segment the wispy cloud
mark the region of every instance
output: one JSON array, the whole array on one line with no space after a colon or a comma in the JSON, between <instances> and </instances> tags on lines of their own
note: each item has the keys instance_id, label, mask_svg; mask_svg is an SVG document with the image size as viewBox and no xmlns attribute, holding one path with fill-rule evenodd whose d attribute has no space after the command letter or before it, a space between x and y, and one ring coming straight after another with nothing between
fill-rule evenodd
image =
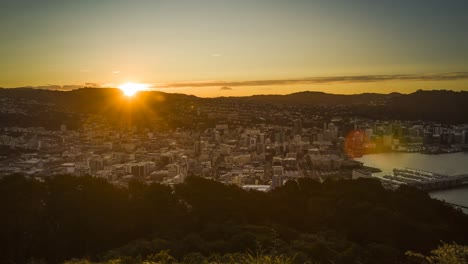
<instances>
[{"instance_id":1,"label":"wispy cloud","mask_svg":"<svg viewBox=\"0 0 468 264\"><path fill-rule=\"evenodd\" d=\"M85 87L92 88L101 88L102 86L101 84L95 83L91 83L87 82L89 83L85 83Z\"/></svg>"},{"instance_id":2,"label":"wispy cloud","mask_svg":"<svg viewBox=\"0 0 468 264\"><path fill-rule=\"evenodd\" d=\"M232 90L232 88L230 87L224 86L219 89L221 90Z\"/></svg>"},{"instance_id":3,"label":"wispy cloud","mask_svg":"<svg viewBox=\"0 0 468 264\"><path fill-rule=\"evenodd\" d=\"M179 87L210 87L219 86L223 87L250 86L290 85L311 84L351 83L364 83L373 82L396 81L444 81L468 79L468 72L452 72L448 73L422 74L407 74L385 75L366 75L344 76L318 77L313 77L294 79L277 79L259 80L237 81L216 81L171 83L163 86L172 88Z\"/></svg>"},{"instance_id":4,"label":"wispy cloud","mask_svg":"<svg viewBox=\"0 0 468 264\"><path fill-rule=\"evenodd\" d=\"M77 89L85 87L82 85L63 85L47 84L49 85L37 86L32 86L18 87L21 88L31 88L36 89L51 90L68 91Z\"/></svg>"},{"instance_id":5,"label":"wispy cloud","mask_svg":"<svg viewBox=\"0 0 468 264\"><path fill-rule=\"evenodd\" d=\"M114 74L119 74L121 72L118 70L116 70L111 72Z\"/></svg>"}]
</instances>

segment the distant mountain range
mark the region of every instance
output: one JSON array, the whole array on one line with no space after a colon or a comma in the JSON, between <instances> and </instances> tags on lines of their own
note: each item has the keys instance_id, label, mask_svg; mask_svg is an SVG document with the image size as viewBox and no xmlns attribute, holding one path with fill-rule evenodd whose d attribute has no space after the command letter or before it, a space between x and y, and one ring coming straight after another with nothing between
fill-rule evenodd
<instances>
[{"instance_id":1,"label":"distant mountain range","mask_svg":"<svg viewBox=\"0 0 468 264\"><path fill-rule=\"evenodd\" d=\"M409 94L401 94L397 93L385 94L368 93L352 95L329 94L321 92L301 92L285 95L258 95L242 97L232 97L202 98L190 95L165 93L157 91L150 91L140 92L138 96L132 100L143 103L149 107L157 107L159 111L170 108L175 105L179 106L184 104L201 105L208 103L232 103L255 104L316 106L320 105L329 107L338 106L349 106L352 114L372 118L384 119L423 120L452 123L468 123L468 92L459 92L443 90L433 91L420 91ZM4 89L0 88L0 98L9 98L13 100L33 100L41 103L54 105L60 108L64 108L83 113L101 113L105 111L115 111L117 101L122 101L121 91L117 89L103 88L86 88L69 91L58 91L27 88L16 88Z\"/></svg>"},{"instance_id":2,"label":"distant mountain range","mask_svg":"<svg viewBox=\"0 0 468 264\"><path fill-rule=\"evenodd\" d=\"M398 93L387 94L367 93L351 95L329 94L321 92L306 91L304 92L300 92L284 95L256 95L244 97L222 97L228 100L236 100L255 103L277 104L300 105L335 105L344 104L342 105L351 104L368 104L372 102L385 100L402 95Z\"/></svg>"}]
</instances>

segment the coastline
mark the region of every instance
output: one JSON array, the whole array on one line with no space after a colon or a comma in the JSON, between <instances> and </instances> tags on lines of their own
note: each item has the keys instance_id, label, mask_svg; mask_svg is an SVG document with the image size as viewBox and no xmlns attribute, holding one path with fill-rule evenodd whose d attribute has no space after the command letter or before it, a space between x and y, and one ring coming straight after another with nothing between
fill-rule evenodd
<instances>
[{"instance_id":1,"label":"coastline","mask_svg":"<svg viewBox=\"0 0 468 264\"><path fill-rule=\"evenodd\" d=\"M364 166L379 168L382 172L373 174L374 177L380 177L384 175L392 173L393 168L404 168L404 167L424 170L451 176L457 175L468 174L468 152L444 153L445 154L430 155L419 153L387 152L385 153L381 153L367 154L359 158L355 158L356 161L362 162ZM463 185L452 188L435 190L427 192L431 197L440 200L450 203L468 206L468 185ZM468 209L463 209L463 212L468 213Z\"/></svg>"}]
</instances>

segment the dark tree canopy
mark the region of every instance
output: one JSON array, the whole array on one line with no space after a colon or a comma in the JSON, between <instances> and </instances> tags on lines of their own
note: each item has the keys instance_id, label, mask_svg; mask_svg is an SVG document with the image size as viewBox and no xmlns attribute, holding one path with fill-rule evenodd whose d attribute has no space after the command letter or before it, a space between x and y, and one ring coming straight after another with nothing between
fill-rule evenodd
<instances>
[{"instance_id":1,"label":"dark tree canopy","mask_svg":"<svg viewBox=\"0 0 468 264\"><path fill-rule=\"evenodd\" d=\"M101 179L86 177L56 176L47 178L43 181L16 175L0 179L0 247L0 263L27 263L32 259L43 260L47 263L59 263L71 258L85 258L100 260L126 256L132 257L151 255L167 249L172 256L181 260L189 256L205 256L252 252L263 252L274 255L294 256L298 264L311 259L319 263L392 263L404 260L404 253L409 250L426 253L443 242L468 244L468 216L439 201L432 199L425 193L409 187L402 187L395 191L385 190L376 180L336 181L327 181L321 184L310 179L291 180L283 187L267 193L248 191L201 178L189 177L185 183L177 185L173 188L157 184L147 185L132 181L127 188L114 186Z\"/></svg>"}]
</instances>

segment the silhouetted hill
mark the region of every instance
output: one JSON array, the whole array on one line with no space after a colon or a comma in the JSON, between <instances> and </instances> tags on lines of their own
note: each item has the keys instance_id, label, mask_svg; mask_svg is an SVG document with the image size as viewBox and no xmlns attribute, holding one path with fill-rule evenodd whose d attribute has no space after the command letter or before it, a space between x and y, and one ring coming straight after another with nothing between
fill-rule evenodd
<instances>
[{"instance_id":1,"label":"silhouetted hill","mask_svg":"<svg viewBox=\"0 0 468 264\"><path fill-rule=\"evenodd\" d=\"M258 105L279 105L324 106L328 107L339 106L348 106L346 114L379 119L423 120L450 123L459 123L468 122L468 92L440 91L420 91L410 94L401 94L397 93L385 94L368 93L352 95L345 95L329 94L321 92L301 92L285 95L257 95L245 97L235 97L201 98L194 96L182 94L174 94L155 91L140 92L138 96L130 100L123 97L121 91L117 89L86 88L69 91L57 91L26 88L0 89L0 98L8 98L21 107L21 101L25 107L32 107L38 111L33 111L39 119L44 118L39 115L45 111L52 117L54 112L71 112L81 114L101 114L120 119L124 109L131 109L130 114L139 120L144 116L150 119L156 116L160 118L174 114L181 113L181 109L208 104L227 103L238 103ZM1 113L1 118L6 120L5 125L14 123L26 118L12 118ZM32 106L31 101L37 105ZM43 105L48 105L45 110ZM144 111L145 115L141 115ZM23 121L27 123L31 121Z\"/></svg>"},{"instance_id":2,"label":"silhouetted hill","mask_svg":"<svg viewBox=\"0 0 468 264\"><path fill-rule=\"evenodd\" d=\"M41 89L25 88L0 89L0 97L3 98L19 99L32 100L44 103L49 103L74 110L96 113L100 112L104 106L116 105L116 103L125 99L119 89L105 88L107 89L93 88L85 88L68 91L45 90ZM150 92L140 92L136 100L144 101L148 103L162 102L163 100L166 104L177 103L185 103L199 99L197 97L188 95L165 93L157 91L152 91Z\"/></svg>"},{"instance_id":3,"label":"silhouetted hill","mask_svg":"<svg viewBox=\"0 0 468 264\"><path fill-rule=\"evenodd\" d=\"M468 92L459 92L440 90L442 91L423 91L421 90L414 93L403 96L396 97L389 101L387 107L393 117L397 117L395 118L430 120L445 122L468 122Z\"/></svg>"},{"instance_id":4,"label":"silhouetted hill","mask_svg":"<svg viewBox=\"0 0 468 264\"><path fill-rule=\"evenodd\" d=\"M0 105L11 105L15 110L6 112L0 112L0 117L3 126L42 126L51 129L57 129L61 124L65 124L71 128L79 127L82 115L99 115L107 119L112 122L121 122L131 120L135 124L149 123L157 119L160 121L177 111L178 107L190 105L202 99L193 96L178 94L170 94L156 91L148 92L140 92L138 96L130 100L122 95L121 91L117 89L86 88L69 91L46 90L27 88L15 88L13 89L0 89L0 96L3 100ZM28 114L23 114L16 110L24 110Z\"/></svg>"},{"instance_id":5,"label":"silhouetted hill","mask_svg":"<svg viewBox=\"0 0 468 264\"><path fill-rule=\"evenodd\" d=\"M328 105L351 104L367 104L371 102L393 98L400 94L384 94L368 93L352 95L329 94L321 92L314 92L307 91L284 95L257 95L246 97L236 97L236 99L242 100L247 102L260 103L277 104L300 105Z\"/></svg>"}]
</instances>

